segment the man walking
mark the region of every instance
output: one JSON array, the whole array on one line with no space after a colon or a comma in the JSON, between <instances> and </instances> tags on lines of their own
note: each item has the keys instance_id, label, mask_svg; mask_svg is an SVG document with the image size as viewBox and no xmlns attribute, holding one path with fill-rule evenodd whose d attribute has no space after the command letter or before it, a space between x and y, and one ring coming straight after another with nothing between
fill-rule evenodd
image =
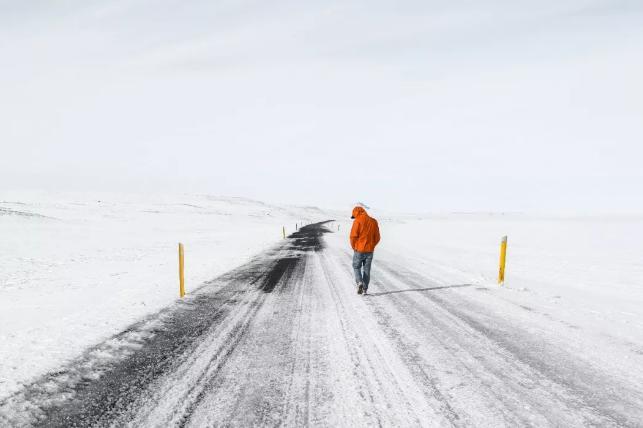
<instances>
[{"instance_id":1,"label":"man walking","mask_svg":"<svg viewBox=\"0 0 643 428\"><path fill-rule=\"evenodd\" d=\"M363 207L357 205L352 212L352 218L354 220L350 234L350 244L354 251L353 260L353 265L355 278L358 288L358 294L367 294L370 278L370 272L374 249L380 240L380 236L378 224L376 220L368 215Z\"/></svg>"}]
</instances>

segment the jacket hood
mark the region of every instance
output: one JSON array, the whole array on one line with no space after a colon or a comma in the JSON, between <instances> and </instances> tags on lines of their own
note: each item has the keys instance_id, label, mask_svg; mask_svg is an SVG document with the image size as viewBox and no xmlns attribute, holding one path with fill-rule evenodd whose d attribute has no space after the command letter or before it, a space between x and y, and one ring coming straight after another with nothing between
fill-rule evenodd
<instances>
[{"instance_id":1,"label":"jacket hood","mask_svg":"<svg viewBox=\"0 0 643 428\"><path fill-rule=\"evenodd\" d=\"M351 218L353 219L361 215L366 213L365 209L359 206L357 206L353 208Z\"/></svg>"}]
</instances>

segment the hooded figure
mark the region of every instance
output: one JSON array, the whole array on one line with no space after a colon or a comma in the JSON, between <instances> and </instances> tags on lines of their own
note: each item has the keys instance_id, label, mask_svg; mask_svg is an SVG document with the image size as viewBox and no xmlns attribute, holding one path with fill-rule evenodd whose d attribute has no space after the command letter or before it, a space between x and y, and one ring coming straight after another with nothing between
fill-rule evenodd
<instances>
[{"instance_id":1,"label":"hooded figure","mask_svg":"<svg viewBox=\"0 0 643 428\"><path fill-rule=\"evenodd\" d=\"M350 242L351 246L354 251L353 260L353 266L355 275L355 279L358 287L358 294L367 293L368 287L370 280L370 271L374 250L380 239L379 227L377 221L368 215L363 207L357 205L352 212L352 219L354 219L350 234Z\"/></svg>"}]
</instances>

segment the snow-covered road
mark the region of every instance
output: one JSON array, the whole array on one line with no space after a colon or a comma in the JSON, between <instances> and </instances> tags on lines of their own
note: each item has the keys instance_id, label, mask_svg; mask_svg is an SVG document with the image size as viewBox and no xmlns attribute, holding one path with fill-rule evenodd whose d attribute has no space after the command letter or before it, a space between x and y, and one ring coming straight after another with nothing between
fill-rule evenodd
<instances>
[{"instance_id":1,"label":"snow-covered road","mask_svg":"<svg viewBox=\"0 0 643 428\"><path fill-rule=\"evenodd\" d=\"M90 350L71 365L48 375L0 404L0 425L93 426L291 426L314 425L337 426L641 426L643 422L643 381L638 360L618 365L580 355L584 342L575 343L572 335L560 335L556 317L524 307L502 312L502 305L489 304L489 288L470 284L443 284L423 275L402 259L375 258L370 296L361 297L354 292L348 247L334 225L314 224L305 227L271 251L209 283L185 299Z\"/></svg>"}]
</instances>

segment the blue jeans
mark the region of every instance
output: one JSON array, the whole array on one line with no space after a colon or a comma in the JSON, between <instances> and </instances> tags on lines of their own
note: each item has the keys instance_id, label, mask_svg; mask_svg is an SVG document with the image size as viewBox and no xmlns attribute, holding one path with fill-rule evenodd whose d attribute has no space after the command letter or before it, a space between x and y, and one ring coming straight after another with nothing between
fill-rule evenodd
<instances>
[{"instance_id":1,"label":"blue jeans","mask_svg":"<svg viewBox=\"0 0 643 428\"><path fill-rule=\"evenodd\" d=\"M373 257L373 252L367 253L362 253L355 250L353 257L353 261L352 263L354 271L356 283L362 282L364 284L364 288L367 289L370 281L370 273L371 265Z\"/></svg>"}]
</instances>

